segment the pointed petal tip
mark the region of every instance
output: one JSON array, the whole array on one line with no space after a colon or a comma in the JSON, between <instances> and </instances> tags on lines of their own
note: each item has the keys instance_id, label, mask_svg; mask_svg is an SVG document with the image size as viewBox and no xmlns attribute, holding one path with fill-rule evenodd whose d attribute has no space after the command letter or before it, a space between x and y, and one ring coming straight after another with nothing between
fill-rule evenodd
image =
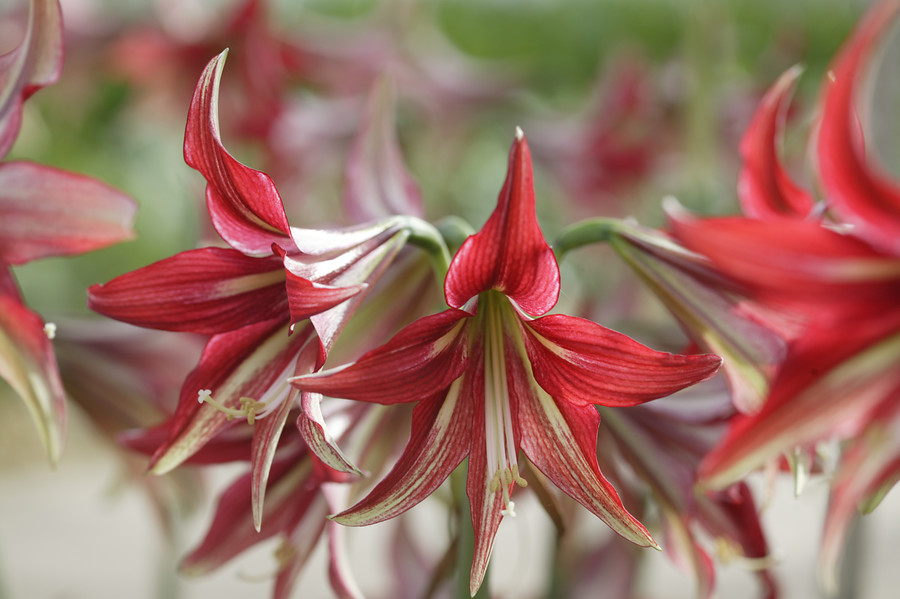
<instances>
[{"instance_id":1,"label":"pointed petal tip","mask_svg":"<svg viewBox=\"0 0 900 599\"><path fill-rule=\"evenodd\" d=\"M521 142L524 138L524 133L520 126L516 126L515 129L515 137L517 142Z\"/></svg>"}]
</instances>

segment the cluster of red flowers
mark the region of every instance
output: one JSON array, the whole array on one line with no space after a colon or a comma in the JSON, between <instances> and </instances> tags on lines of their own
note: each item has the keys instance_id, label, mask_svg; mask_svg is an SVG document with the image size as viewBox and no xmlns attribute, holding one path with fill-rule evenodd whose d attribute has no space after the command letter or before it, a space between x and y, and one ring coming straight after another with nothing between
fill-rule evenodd
<instances>
[{"instance_id":1,"label":"cluster of red flowers","mask_svg":"<svg viewBox=\"0 0 900 599\"><path fill-rule=\"evenodd\" d=\"M797 478L825 469L816 452L820 443L841 441L821 555L827 584L833 585L843 540L857 509L872 510L900 477L900 318L895 302L900 284L900 191L865 155L856 97L872 52L900 6L887 0L873 7L833 63L814 130L821 199L792 180L777 151L783 119L798 69L790 69L765 96L744 137L738 192L745 217L701 218L667 202L669 225L664 231L609 217L574 222L549 245L538 224L531 149L523 131L516 127L496 206L476 233L456 219L429 223L421 194L402 157L394 127L394 84L381 80L373 89L347 162L343 209L352 225L315 228L292 227L273 178L238 161L221 142L218 106L227 50L205 64L190 104L184 138L184 160L205 179L208 219L222 243L179 253L88 289L88 305L94 312L138 327L178 332L205 343L197 363L180 384L177 404L156 401L154 422L126 420L107 427L128 450L150 455L149 470L158 476L187 465L248 461L249 471L223 492L206 538L181 562L184 572L207 573L272 536L281 538L273 597L289 597L305 563L324 535L329 546L331 586L339 597L363 597L343 550L345 529L394 519L435 493L450 478L452 546L426 583L433 590L454 570L466 569L472 597L481 589L500 522L516 515L516 496L534 491L561 533L576 516L570 497L635 546L660 548L645 517L669 531L664 547L693 568L700 597L713 594L715 569L707 537L756 565L764 595L778 594L763 526L746 476L771 464L789 467ZM0 374L29 407L52 461L61 456L67 393L86 405L114 405L124 391L75 358L96 351L116 355L115 335L74 335L53 347L55 328L25 306L10 268L38 258L84 252L129 238L134 202L99 181L24 161L0 162ZM572 249L605 242L658 298L692 342L683 354L658 351L588 319L554 312L561 293L560 264ZM249 1L228 30L254 40L240 57L247 82L240 133L271 136L289 76L301 71L314 78L325 59L274 39L261 25L261 2ZM23 101L58 77L62 61L61 11L55 0L33 0L24 42L0 59L0 157L18 136ZM576 188L582 212L598 181L571 181L572 160L555 155L562 181ZM159 368L162 352L132 360L123 352L109 369ZM472 101L475 95L450 99L432 82L417 89L419 100ZM653 402L716 376L721 367L723 383ZM716 396L698 409L690 394ZM504 93L491 87L477 90L485 97ZM168 47L165 55L199 50ZM575 575L564 590L578 592Z\"/></svg>"}]
</instances>

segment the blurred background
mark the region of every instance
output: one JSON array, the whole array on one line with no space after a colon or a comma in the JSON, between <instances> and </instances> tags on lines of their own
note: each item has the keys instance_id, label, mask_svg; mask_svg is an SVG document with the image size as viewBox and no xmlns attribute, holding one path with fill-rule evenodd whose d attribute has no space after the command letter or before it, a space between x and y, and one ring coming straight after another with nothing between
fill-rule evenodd
<instances>
[{"instance_id":1,"label":"blurred background","mask_svg":"<svg viewBox=\"0 0 900 599\"><path fill-rule=\"evenodd\" d=\"M36 94L26 105L22 132L8 159L27 159L96 177L131 195L139 203L135 240L81 257L40 260L14 270L28 305L49 320L77 320L82 338L91 331L84 289L185 249L216 243L203 203L203 178L183 163L183 125L194 86L206 61L228 47L219 116L225 145L240 160L273 176L294 226L311 227L349 223L341 204L346 158L374 83L386 77L394 89L397 135L407 166L420 186L427 220L458 214L478 228L493 209L515 126L523 127L534 154L539 218L548 240L569 223L591 216L633 217L652 227L664 222L659 200L673 194L689 209L708 214L735 213L739 140L762 94L788 67L804 65L784 142L784 158L800 181L814 182L805 149L827 65L869 3L858 0L422 0L237 0L62 0L67 54L60 81ZM271 545L209 578L185 580L172 574L179 557L200 540L211 513L209 505L235 468L182 474L170 487L144 480L140 456L128 456L111 441L118 427L153 425L153 410L103 425L109 406L73 402L64 459L52 470L24 408L0 382L0 598L267 597ZM648 298L635 294L630 274L601 250L577 253L563 271L564 303L597 298L587 310L598 322L676 350L684 340L674 323ZM785 480L770 489L761 478L752 481L768 500L765 517L786 598L818 598L814 565L828 484L814 480L798 500ZM890 558L900 554L899 498L891 495L874 515L865 518L850 553L859 582L853 598L893 598L898 578ZM501 528L491 585L498 597L527 597L540 584L539 541L550 525L535 501L526 503L514 525ZM874 150L894 173L900 165L897 118L898 99L895 44L890 42L871 90ZM643 597L694 597L693 579L656 553L648 559ZM362 569L363 588L386 588L372 548L384 542L375 526L351 535L351 560ZM179 383L198 355L195 340L175 337L184 357L167 366L166 380L142 387L160 404L175 403ZM0 53L12 50L23 36L25 1L0 0ZM748 571L736 564L721 570L721 597L755 597ZM330 597L321 554L303 572L296 597ZM409 513L411 521L445 534L441 516L426 502ZM579 263L603 259L602 275L582 279ZM175 496L176 513L161 514L152 498ZM131 342L150 352L155 341L122 333Z\"/></svg>"}]
</instances>

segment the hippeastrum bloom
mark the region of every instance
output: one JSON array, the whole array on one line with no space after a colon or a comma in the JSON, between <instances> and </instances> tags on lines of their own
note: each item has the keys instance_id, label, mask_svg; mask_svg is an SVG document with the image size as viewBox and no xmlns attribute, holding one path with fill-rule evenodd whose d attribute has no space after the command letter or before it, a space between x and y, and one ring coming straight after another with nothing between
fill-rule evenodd
<instances>
[{"instance_id":1,"label":"hippeastrum bloom","mask_svg":"<svg viewBox=\"0 0 900 599\"><path fill-rule=\"evenodd\" d=\"M718 487L738 479L744 472L795 446L835 437L851 438L863 428L880 401L889 401L900 380L895 366L900 335L900 312L896 309L900 291L900 259L890 240L900 218L889 213L900 193L864 159L853 92L860 82L860 73L880 34L900 8L897 2L877 3L833 64L834 81L826 87L817 150L821 177L827 203L841 219L835 222L799 218L812 205L804 201L799 209L782 209L780 218L738 218L697 219L684 214L672 214L673 234L687 247L709 257L718 270L734 280L755 297L802 318L802 334L793 342L762 410L749 419L739 419L723 443L706 458L702 471L707 484ZM788 205L768 187L770 196L754 203L771 207ZM884 211L879 219L866 220L874 211ZM815 418L797 416L801 414L815 414ZM776 83L776 93L785 83Z\"/></svg>"},{"instance_id":2,"label":"hippeastrum bloom","mask_svg":"<svg viewBox=\"0 0 900 599\"><path fill-rule=\"evenodd\" d=\"M24 401L34 420L52 463L59 458L64 441L66 414L65 396L51 342L55 327L25 306L10 267L24 264L39 258L79 254L130 239L135 206L131 199L102 183L80 175L25 161L11 161L0 164L0 375ZM0 57L0 159L10 150L19 133L24 101L42 87L55 82L62 68L63 51L60 7L55 0L32 0L24 39L14 50Z\"/></svg>"},{"instance_id":3,"label":"hippeastrum bloom","mask_svg":"<svg viewBox=\"0 0 900 599\"><path fill-rule=\"evenodd\" d=\"M277 441L298 393L287 384L287 377L311 372L320 367L339 333L360 302L368 285L375 281L412 234L412 229L426 225L408 217L390 217L371 224L328 230L298 229L289 225L279 193L268 175L241 164L226 151L219 136L217 103L219 83L226 55L225 51L209 62L196 88L188 116L184 147L185 161L207 179L206 201L213 226L230 248L210 247L186 251L89 289L89 306L102 314L143 327L212 335L194 371L185 379L176 412L168 423L168 440L160 446L150 462L153 472L162 473L173 469L234 422L233 418L239 415L256 424L253 451L254 483L258 497L255 513L259 527L263 490Z\"/></svg>"},{"instance_id":4,"label":"hippeastrum bloom","mask_svg":"<svg viewBox=\"0 0 900 599\"><path fill-rule=\"evenodd\" d=\"M381 404L415 402L410 440L391 472L360 502L334 517L340 524L365 525L387 520L409 509L432 493L467 456L468 466L467 490L476 540L469 587L474 595L484 576L496 532L503 516L515 514L513 488L527 485L519 470L520 451L549 479L627 539L641 546L657 546L645 528L625 509L616 492L600 473L595 450L600 419L594 405L630 406L661 397L713 375L722 361L714 355L681 356L654 351L619 333L584 319L547 313L556 304L559 292L559 268L536 220L530 152L522 131L518 129L509 156L508 172L495 210L480 232L466 239L451 263L443 286L449 310L414 321L381 347L367 353L353 364L297 378L293 383L304 391Z\"/></svg>"},{"instance_id":5,"label":"hippeastrum bloom","mask_svg":"<svg viewBox=\"0 0 900 599\"><path fill-rule=\"evenodd\" d=\"M869 509L900 477L900 453L893 442L884 441L896 427L900 381L900 311L896 308L900 299L900 190L866 155L855 99L867 64L876 45L900 10L900 3L893 0L875 4L835 59L825 88L816 149L819 175L828 211L817 220L805 216L812 203L789 185L761 183L783 181L783 172L771 150L772 143L756 145L770 156L758 162L769 166L757 173L756 195L744 203L757 207L752 218L695 219L682 215L673 219L673 234L689 248L710 257L715 266L757 298L802 318L802 334L792 343L762 408L755 414L736 418L725 437L705 458L700 468L700 484L714 488L726 486L754 468L799 448L804 452L821 441L843 440L845 449L837 468L823 542L823 573L830 576L855 506ZM783 94L784 78L771 93L777 97Z\"/></svg>"}]
</instances>

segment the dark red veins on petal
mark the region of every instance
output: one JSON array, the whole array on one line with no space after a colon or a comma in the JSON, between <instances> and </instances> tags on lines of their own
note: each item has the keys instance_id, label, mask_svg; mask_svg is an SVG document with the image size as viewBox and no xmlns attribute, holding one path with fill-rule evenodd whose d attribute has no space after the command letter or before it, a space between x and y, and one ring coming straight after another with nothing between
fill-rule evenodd
<instances>
[{"instance_id":1,"label":"dark red veins on petal","mask_svg":"<svg viewBox=\"0 0 900 599\"><path fill-rule=\"evenodd\" d=\"M218 123L218 101L219 83L227 51L213 58L205 68L195 91L189 111L185 133L184 154L186 163L200 172L207 180L207 202L210 215L217 232L234 248L249 254L269 254L272 243L293 248L288 223L281 198L270 176L243 165L230 155L221 142Z\"/></svg>"},{"instance_id":2,"label":"dark red veins on petal","mask_svg":"<svg viewBox=\"0 0 900 599\"><path fill-rule=\"evenodd\" d=\"M513 300L526 312L534 316L543 314L555 306L559 292L559 270L554 256L537 223L531 157L527 141L519 129L510 151L507 176L499 196L497 206L481 231L467 239L453 259L445 281L445 294L448 305L458 308L483 291L494 289L502 292Z\"/></svg>"},{"instance_id":3,"label":"dark red veins on petal","mask_svg":"<svg viewBox=\"0 0 900 599\"><path fill-rule=\"evenodd\" d=\"M234 330L249 324L280 317L287 321L289 312L282 262L276 257L256 258L247 256L235 250L223 248L204 248L186 251L118 277L103 285L94 285L88 291L88 306L95 311L115 319L146 328L212 334Z\"/></svg>"}]
</instances>

